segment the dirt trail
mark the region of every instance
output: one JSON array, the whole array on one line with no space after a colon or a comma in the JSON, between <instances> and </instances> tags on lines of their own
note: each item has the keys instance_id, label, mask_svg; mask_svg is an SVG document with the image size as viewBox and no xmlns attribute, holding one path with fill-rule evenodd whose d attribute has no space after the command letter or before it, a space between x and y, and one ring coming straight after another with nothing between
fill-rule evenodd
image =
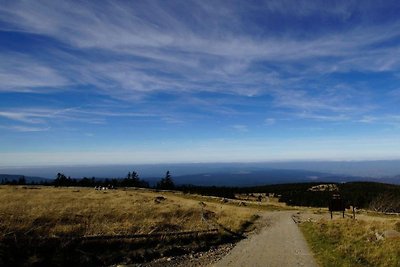
<instances>
[{"instance_id":1,"label":"dirt trail","mask_svg":"<svg viewBox=\"0 0 400 267\"><path fill-rule=\"evenodd\" d=\"M269 267L280 266L278 267L286 266L290 267L294 266L317 267L317 265L300 230L294 222L292 218L293 212L270 212L265 214L263 219L269 221L269 226L265 227L258 233L240 242L233 248L229 254L214 265L223 267L244 266L249 266L253 267L258 266Z\"/></svg>"}]
</instances>

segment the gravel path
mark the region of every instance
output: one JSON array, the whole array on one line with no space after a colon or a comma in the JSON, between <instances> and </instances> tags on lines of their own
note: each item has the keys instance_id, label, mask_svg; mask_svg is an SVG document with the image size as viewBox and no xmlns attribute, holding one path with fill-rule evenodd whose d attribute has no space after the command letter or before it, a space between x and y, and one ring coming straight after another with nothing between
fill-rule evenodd
<instances>
[{"instance_id":1,"label":"gravel path","mask_svg":"<svg viewBox=\"0 0 400 267\"><path fill-rule=\"evenodd\" d=\"M257 234L253 235L247 239L241 241L232 249L228 255L214 265L220 267L249 266L253 267L257 266L270 267L280 266L278 267L286 266L290 267L294 266L317 267L317 265L300 230L294 222L292 218L293 212L270 212L265 214L263 219L269 220L269 226L265 227Z\"/></svg>"}]
</instances>

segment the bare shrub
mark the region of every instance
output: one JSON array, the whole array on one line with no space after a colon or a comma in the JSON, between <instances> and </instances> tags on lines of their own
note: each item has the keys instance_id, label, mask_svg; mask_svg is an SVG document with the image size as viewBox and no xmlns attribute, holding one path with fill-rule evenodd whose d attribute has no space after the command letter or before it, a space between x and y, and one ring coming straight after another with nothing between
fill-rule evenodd
<instances>
[{"instance_id":1,"label":"bare shrub","mask_svg":"<svg viewBox=\"0 0 400 267\"><path fill-rule=\"evenodd\" d=\"M377 212L382 212L386 213L391 212L400 212L400 197L393 194L384 194L386 193L378 195L371 203L370 202L369 209L370 209Z\"/></svg>"}]
</instances>

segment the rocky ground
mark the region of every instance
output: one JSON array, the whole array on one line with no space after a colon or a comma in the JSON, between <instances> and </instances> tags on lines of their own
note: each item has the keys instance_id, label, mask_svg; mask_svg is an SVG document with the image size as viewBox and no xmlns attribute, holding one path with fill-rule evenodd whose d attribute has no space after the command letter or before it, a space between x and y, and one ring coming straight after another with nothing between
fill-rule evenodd
<instances>
[{"instance_id":1,"label":"rocky ground","mask_svg":"<svg viewBox=\"0 0 400 267\"><path fill-rule=\"evenodd\" d=\"M131 267L173 267L204 266L208 266L212 265L227 255L234 246L233 242L216 247L212 247L209 251L201 252L174 257L164 257L148 263L140 264L128 265Z\"/></svg>"}]
</instances>

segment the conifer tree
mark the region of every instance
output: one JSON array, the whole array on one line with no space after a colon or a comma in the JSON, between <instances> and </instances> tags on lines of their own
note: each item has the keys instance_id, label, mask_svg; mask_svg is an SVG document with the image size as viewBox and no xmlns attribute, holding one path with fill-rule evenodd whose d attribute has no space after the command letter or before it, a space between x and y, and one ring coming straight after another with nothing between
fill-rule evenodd
<instances>
[{"instance_id":1,"label":"conifer tree","mask_svg":"<svg viewBox=\"0 0 400 267\"><path fill-rule=\"evenodd\" d=\"M165 177L160 180L157 184L157 188L161 189L165 189L168 190L174 189L175 186L171 175L169 170L168 172L167 170Z\"/></svg>"}]
</instances>

